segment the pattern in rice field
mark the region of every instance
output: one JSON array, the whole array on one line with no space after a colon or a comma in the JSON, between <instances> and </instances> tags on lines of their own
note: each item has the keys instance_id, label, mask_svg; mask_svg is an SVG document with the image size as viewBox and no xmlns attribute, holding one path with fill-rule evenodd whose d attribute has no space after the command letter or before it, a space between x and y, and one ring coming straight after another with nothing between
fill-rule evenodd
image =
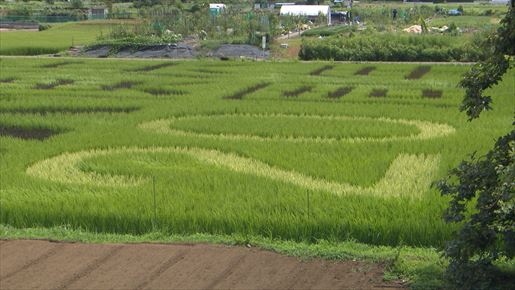
<instances>
[{"instance_id":1,"label":"pattern in rice field","mask_svg":"<svg viewBox=\"0 0 515 290\"><path fill-rule=\"evenodd\" d=\"M41 141L51 137L54 135L59 134L59 132L50 129L44 128L32 128L12 126L2 125L0 123L0 136L8 136L28 140L39 140Z\"/></svg>"},{"instance_id":2,"label":"pattern in rice field","mask_svg":"<svg viewBox=\"0 0 515 290\"><path fill-rule=\"evenodd\" d=\"M330 70L331 70L335 67L332 65L328 65L324 66L320 68L316 69L309 74L313 76L318 76L322 74L324 72Z\"/></svg>"},{"instance_id":3,"label":"pattern in rice field","mask_svg":"<svg viewBox=\"0 0 515 290\"><path fill-rule=\"evenodd\" d=\"M39 83L34 86L34 89L40 89L44 90L53 89L59 86L73 84L74 82L74 80L68 79L58 79L53 82L49 83Z\"/></svg>"},{"instance_id":4,"label":"pattern in rice field","mask_svg":"<svg viewBox=\"0 0 515 290\"><path fill-rule=\"evenodd\" d=\"M418 134L412 134L405 136L396 136L344 137L333 136L329 137L295 135L271 135L249 134L225 132L215 132L209 133L200 131L186 130L173 127L174 122L187 120L189 122L208 117L211 122L217 115L202 116L204 115L178 117L170 119L162 119L143 123L139 125L139 128L153 132L163 134L171 134L179 136L184 136L210 138L232 140L275 141L298 142L314 142L321 143L344 142L386 142L408 140L424 140L446 136L455 132L454 128L446 124L415 120L345 116L296 115L280 114L222 114L217 117L248 117L260 120L271 118L278 118L298 120L303 118L311 121L324 120L332 122L339 121L372 121L389 125L399 125L413 126L418 129ZM241 120L235 123L240 124Z\"/></svg>"},{"instance_id":5,"label":"pattern in rice field","mask_svg":"<svg viewBox=\"0 0 515 290\"><path fill-rule=\"evenodd\" d=\"M257 160L240 156L232 153L224 153L220 151L197 148L177 147L159 147L147 148L129 147L115 149L82 151L62 154L36 163L27 169L27 174L36 177L62 183L82 184L98 186L111 186L118 187L135 186L150 182L148 178L117 175L105 175L81 171L79 165L89 158L124 153L128 153L132 155L148 153L166 153L185 154L205 164L225 168L240 173L253 175L287 183L310 190L330 192L339 196L349 194L367 194L384 197L415 197L427 189L435 175L439 159L438 155L410 155L404 154L399 156L393 161L385 175L381 180L371 187L362 187L344 183L339 183L315 178L293 171L289 171L274 167Z\"/></svg>"},{"instance_id":6,"label":"pattern in rice field","mask_svg":"<svg viewBox=\"0 0 515 290\"><path fill-rule=\"evenodd\" d=\"M249 94L253 93L257 91L265 88L269 86L271 84L269 83L260 83L239 91L234 94L224 97L226 99L234 99L239 100L243 98L245 96Z\"/></svg>"},{"instance_id":7,"label":"pattern in rice field","mask_svg":"<svg viewBox=\"0 0 515 290\"><path fill-rule=\"evenodd\" d=\"M168 62L170 63L164 63L153 65L146 66L132 70L130 71L135 72L147 72L160 69L163 68L173 66L178 64L176 63Z\"/></svg>"},{"instance_id":8,"label":"pattern in rice field","mask_svg":"<svg viewBox=\"0 0 515 290\"><path fill-rule=\"evenodd\" d=\"M0 108L0 113L19 114L36 114L40 115L55 114L82 114L105 113L129 113L134 112L140 109L139 107L75 107L28 107L24 108L18 107L13 108Z\"/></svg>"},{"instance_id":9,"label":"pattern in rice field","mask_svg":"<svg viewBox=\"0 0 515 290\"><path fill-rule=\"evenodd\" d=\"M443 93L442 90L424 89L422 92L422 97L429 98L441 98Z\"/></svg>"},{"instance_id":10,"label":"pattern in rice field","mask_svg":"<svg viewBox=\"0 0 515 290\"><path fill-rule=\"evenodd\" d=\"M376 67L372 66L367 66L369 67L365 67L357 71L356 71L355 75L370 75L368 74L376 69Z\"/></svg>"},{"instance_id":11,"label":"pattern in rice field","mask_svg":"<svg viewBox=\"0 0 515 290\"><path fill-rule=\"evenodd\" d=\"M429 66L420 66L411 71L405 78L405 79L412 80L419 79L421 78L431 70L431 67Z\"/></svg>"}]
</instances>

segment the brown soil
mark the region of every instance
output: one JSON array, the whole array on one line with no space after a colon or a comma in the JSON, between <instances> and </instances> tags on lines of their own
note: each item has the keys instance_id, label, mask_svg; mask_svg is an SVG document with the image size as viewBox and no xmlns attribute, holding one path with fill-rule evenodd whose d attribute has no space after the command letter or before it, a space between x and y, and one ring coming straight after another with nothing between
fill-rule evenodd
<instances>
[{"instance_id":1,"label":"brown soil","mask_svg":"<svg viewBox=\"0 0 515 290\"><path fill-rule=\"evenodd\" d=\"M366 67L365 67L359 70L354 74L356 75L368 75L368 74L376 69L376 67L370 66Z\"/></svg>"},{"instance_id":2,"label":"brown soil","mask_svg":"<svg viewBox=\"0 0 515 290\"><path fill-rule=\"evenodd\" d=\"M431 70L431 67L429 66L418 66L408 75L405 78L410 80L415 79L419 79L421 78Z\"/></svg>"},{"instance_id":3,"label":"brown soil","mask_svg":"<svg viewBox=\"0 0 515 290\"><path fill-rule=\"evenodd\" d=\"M422 91L422 96L428 98L441 98L443 93L442 90L436 90L426 89Z\"/></svg>"},{"instance_id":4,"label":"brown soil","mask_svg":"<svg viewBox=\"0 0 515 290\"><path fill-rule=\"evenodd\" d=\"M317 259L305 261L271 252L250 248L200 244L167 245L163 244L87 244L43 241L39 240L1 240L0 245L0 288L5 289L171 289L379 289L403 288L402 284L383 281L384 266L378 264L349 261L326 261Z\"/></svg>"},{"instance_id":5,"label":"brown soil","mask_svg":"<svg viewBox=\"0 0 515 290\"><path fill-rule=\"evenodd\" d=\"M72 84L74 83L74 80L66 79L57 79L56 81L49 83L40 83L35 85L34 88L37 89L52 89L58 86Z\"/></svg>"},{"instance_id":6,"label":"brown soil","mask_svg":"<svg viewBox=\"0 0 515 290\"><path fill-rule=\"evenodd\" d=\"M49 129L39 128L32 128L12 127L0 125L0 136L9 136L17 138L29 140L30 139L43 140L60 133Z\"/></svg>"},{"instance_id":7,"label":"brown soil","mask_svg":"<svg viewBox=\"0 0 515 290\"><path fill-rule=\"evenodd\" d=\"M313 76L317 75L316 76L320 75L324 72L330 70L331 70L335 67L331 65L326 65L311 72L310 75L315 75Z\"/></svg>"},{"instance_id":8,"label":"brown soil","mask_svg":"<svg viewBox=\"0 0 515 290\"><path fill-rule=\"evenodd\" d=\"M337 99L338 99L346 95L352 91L353 89L353 87L341 87L334 91L328 93L328 98Z\"/></svg>"},{"instance_id":9,"label":"brown soil","mask_svg":"<svg viewBox=\"0 0 515 290\"><path fill-rule=\"evenodd\" d=\"M306 92L308 92L312 90L312 87L308 86L303 86L291 91L287 91L283 92L283 96L286 97L296 97Z\"/></svg>"}]
</instances>

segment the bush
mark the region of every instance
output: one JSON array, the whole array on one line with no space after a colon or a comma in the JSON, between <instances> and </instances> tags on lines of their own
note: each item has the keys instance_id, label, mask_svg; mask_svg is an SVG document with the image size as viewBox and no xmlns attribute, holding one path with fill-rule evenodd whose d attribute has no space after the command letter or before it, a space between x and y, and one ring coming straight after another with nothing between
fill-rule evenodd
<instances>
[{"instance_id":1,"label":"bush","mask_svg":"<svg viewBox=\"0 0 515 290\"><path fill-rule=\"evenodd\" d=\"M43 31L48 29L51 28L51 25L47 24L39 24L38 29L39 31Z\"/></svg>"},{"instance_id":2,"label":"bush","mask_svg":"<svg viewBox=\"0 0 515 290\"><path fill-rule=\"evenodd\" d=\"M472 40L465 37L456 42L456 36L444 35L421 35L387 34L373 33L375 34L344 37L339 35L328 37L324 39L304 39L299 53L299 57L304 60L313 60L317 59L324 60L353 61L467 61L477 61L483 59L483 54L482 50L478 48Z\"/></svg>"}]
</instances>

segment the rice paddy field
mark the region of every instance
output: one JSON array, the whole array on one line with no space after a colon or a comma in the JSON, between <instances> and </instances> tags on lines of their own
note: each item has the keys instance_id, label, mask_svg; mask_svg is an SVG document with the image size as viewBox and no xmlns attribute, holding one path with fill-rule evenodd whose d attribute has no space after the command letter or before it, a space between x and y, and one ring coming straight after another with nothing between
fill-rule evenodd
<instances>
[{"instance_id":1,"label":"rice paddy field","mask_svg":"<svg viewBox=\"0 0 515 290\"><path fill-rule=\"evenodd\" d=\"M145 234L154 231L177 234L203 233L216 235L237 234L303 242L350 240L375 245L441 246L454 229L440 218L448 202L430 185L471 153L482 154L492 146L496 138L510 130L515 102L515 72L509 72L501 83L489 92L494 98L494 109L472 123L458 110L464 92L456 86L468 66L447 64L438 65L310 62L193 61L89 60L85 59L17 58L0 58L0 215L2 224L18 228L64 226L96 232L123 234Z\"/></svg>"},{"instance_id":2,"label":"rice paddy field","mask_svg":"<svg viewBox=\"0 0 515 290\"><path fill-rule=\"evenodd\" d=\"M117 20L96 20L94 21L87 21L51 24L49 29L42 31L24 31L20 30L4 31L0 32L0 55L36 55L57 53L66 50L72 46L85 45L93 43L100 35L109 33L114 26L122 24L132 25L136 21L124 20L125 21Z\"/></svg>"}]
</instances>

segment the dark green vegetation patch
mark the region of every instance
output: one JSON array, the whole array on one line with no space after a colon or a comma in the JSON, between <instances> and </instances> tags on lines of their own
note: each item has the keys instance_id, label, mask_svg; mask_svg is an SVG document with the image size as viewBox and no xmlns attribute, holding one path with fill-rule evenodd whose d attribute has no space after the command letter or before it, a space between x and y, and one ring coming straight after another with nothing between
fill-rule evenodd
<instances>
[{"instance_id":1,"label":"dark green vegetation patch","mask_svg":"<svg viewBox=\"0 0 515 290\"><path fill-rule=\"evenodd\" d=\"M335 67L332 65L326 65L324 66L314 70L309 74L315 76L321 75L324 72L330 70L331 70Z\"/></svg>"},{"instance_id":2,"label":"dark green vegetation patch","mask_svg":"<svg viewBox=\"0 0 515 290\"><path fill-rule=\"evenodd\" d=\"M311 86L303 86L296 89L288 91L284 91L283 94L284 97L297 97L303 93L311 91L314 88Z\"/></svg>"},{"instance_id":3,"label":"dark green vegetation patch","mask_svg":"<svg viewBox=\"0 0 515 290\"><path fill-rule=\"evenodd\" d=\"M389 90L385 89L374 89L370 92L369 96L372 97L386 97L387 91Z\"/></svg>"},{"instance_id":4,"label":"dark green vegetation patch","mask_svg":"<svg viewBox=\"0 0 515 290\"><path fill-rule=\"evenodd\" d=\"M74 107L34 107L28 108L0 108L0 113L21 114L36 114L40 115L55 114L78 114L101 113L129 113L134 112L140 109L139 107L92 107L88 108Z\"/></svg>"},{"instance_id":5,"label":"dark green vegetation patch","mask_svg":"<svg viewBox=\"0 0 515 290\"><path fill-rule=\"evenodd\" d=\"M182 95L186 93L186 92L180 90L161 88L148 88L143 91L152 95L158 96L171 95Z\"/></svg>"},{"instance_id":6,"label":"dark green vegetation patch","mask_svg":"<svg viewBox=\"0 0 515 290\"><path fill-rule=\"evenodd\" d=\"M421 78L431 70L431 67L429 66L418 66L408 74L405 78L409 80L419 79Z\"/></svg>"},{"instance_id":7,"label":"dark green vegetation patch","mask_svg":"<svg viewBox=\"0 0 515 290\"><path fill-rule=\"evenodd\" d=\"M345 87L341 87L334 91L330 92L329 92L327 97L333 99L338 99L346 95L352 91L354 87L346 86Z\"/></svg>"},{"instance_id":8,"label":"dark green vegetation patch","mask_svg":"<svg viewBox=\"0 0 515 290\"><path fill-rule=\"evenodd\" d=\"M376 69L377 68L373 66L370 66L362 68L360 70L356 71L355 75L368 75L368 74Z\"/></svg>"},{"instance_id":9,"label":"dark green vegetation patch","mask_svg":"<svg viewBox=\"0 0 515 290\"><path fill-rule=\"evenodd\" d=\"M424 89L422 92L422 97L429 98L441 98L443 94L442 90Z\"/></svg>"},{"instance_id":10,"label":"dark green vegetation patch","mask_svg":"<svg viewBox=\"0 0 515 290\"><path fill-rule=\"evenodd\" d=\"M162 63L154 65L150 65L138 68L132 70L130 71L137 72L147 72L159 69L176 65L178 63L171 62L167 62L169 63Z\"/></svg>"},{"instance_id":11,"label":"dark green vegetation patch","mask_svg":"<svg viewBox=\"0 0 515 290\"><path fill-rule=\"evenodd\" d=\"M245 96L249 94L253 93L257 91L265 88L269 86L270 84L271 83L263 82L265 83L260 83L250 87L246 88L235 93L235 94L224 97L226 99L241 99Z\"/></svg>"},{"instance_id":12,"label":"dark green vegetation patch","mask_svg":"<svg viewBox=\"0 0 515 290\"><path fill-rule=\"evenodd\" d=\"M34 139L35 140L44 140L52 136L60 133L60 132L53 130L45 128L35 128L21 127L4 125L0 124L0 136L8 136L28 140Z\"/></svg>"},{"instance_id":13,"label":"dark green vegetation patch","mask_svg":"<svg viewBox=\"0 0 515 290\"><path fill-rule=\"evenodd\" d=\"M17 79L13 77L8 77L6 78L2 78L0 79L0 83L11 83L15 81Z\"/></svg>"},{"instance_id":14,"label":"dark green vegetation patch","mask_svg":"<svg viewBox=\"0 0 515 290\"><path fill-rule=\"evenodd\" d=\"M53 82L49 83L39 83L34 86L34 89L40 89L45 90L52 89L59 86L73 84L74 82L74 80L68 79L58 79Z\"/></svg>"},{"instance_id":15,"label":"dark green vegetation patch","mask_svg":"<svg viewBox=\"0 0 515 290\"><path fill-rule=\"evenodd\" d=\"M121 89L129 89L136 85L141 84L141 82L139 81L123 81L110 85L102 85L101 87L103 90L110 91Z\"/></svg>"}]
</instances>

